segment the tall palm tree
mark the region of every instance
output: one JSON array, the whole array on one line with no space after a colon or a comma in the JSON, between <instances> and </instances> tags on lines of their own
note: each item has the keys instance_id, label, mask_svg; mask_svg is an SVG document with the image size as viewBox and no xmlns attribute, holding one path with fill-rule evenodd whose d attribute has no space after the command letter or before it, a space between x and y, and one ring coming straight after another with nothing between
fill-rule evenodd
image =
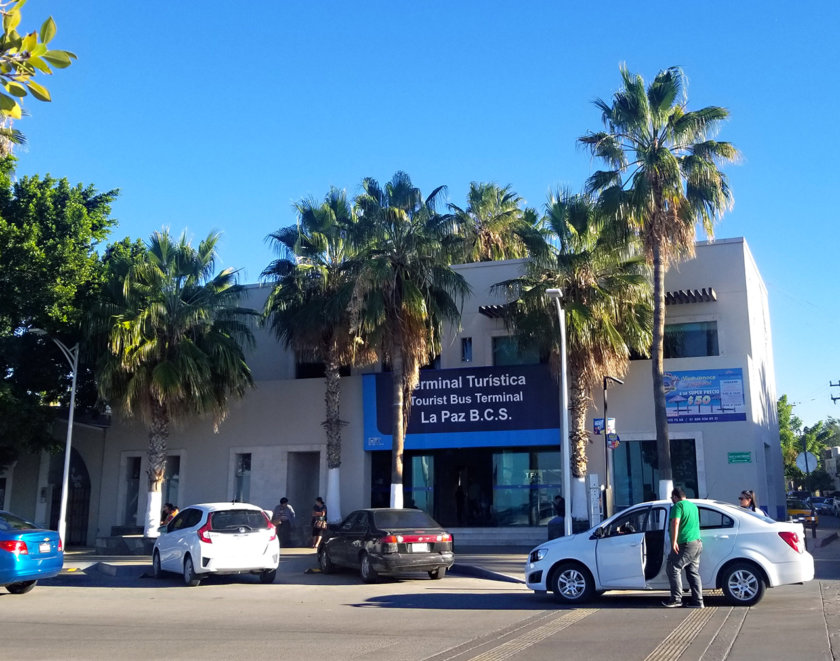
<instances>
[{"instance_id":1,"label":"tall palm tree","mask_svg":"<svg viewBox=\"0 0 840 661\"><path fill-rule=\"evenodd\" d=\"M448 207L455 215L464 239L464 251L463 262L476 262L522 258L527 256L526 240L533 231L537 215L531 210L522 210L523 199L511 190L511 186L500 187L493 183L483 183L471 182L467 198L467 207L463 209L451 203Z\"/></svg>"},{"instance_id":2,"label":"tall palm tree","mask_svg":"<svg viewBox=\"0 0 840 661\"><path fill-rule=\"evenodd\" d=\"M596 100L606 130L587 134L579 139L597 157L604 161L610 169L593 173L587 183L588 190L600 193L601 202L612 211L622 214L629 230L640 236L653 271L654 305L653 339L651 349L654 405L660 479L660 497L667 497L673 485L663 372L665 307L664 275L670 262L693 256L697 223L701 224L709 237L713 237L713 224L732 203L732 195L726 178L718 165L737 159L738 153L731 143L710 139L729 112L724 108L711 106L695 111L687 110L684 73L675 66L659 72L647 88L641 76L634 75L621 66L622 88L613 95L612 103Z\"/></svg>"},{"instance_id":3,"label":"tall palm tree","mask_svg":"<svg viewBox=\"0 0 840 661\"><path fill-rule=\"evenodd\" d=\"M331 520L341 520L340 495L340 472L342 447L341 430L344 423L340 418L341 365L371 362L376 358L365 343L356 342L350 332L350 319L348 308L353 293L353 281L347 269L347 260L355 255L353 245L349 238L355 227L355 213L343 190L332 188L321 203L309 198L294 204L298 217L297 225L280 229L268 237L281 256L263 271L262 276L275 284L264 308L264 320L269 323L277 338L299 355L323 362L325 366L325 397L328 477L327 492L327 508Z\"/></svg>"},{"instance_id":4,"label":"tall palm tree","mask_svg":"<svg viewBox=\"0 0 840 661\"><path fill-rule=\"evenodd\" d=\"M236 272L230 267L213 276L218 234L211 234L194 249L183 236L176 242L164 231L153 233L144 251L129 264L117 265L125 273L120 282L112 281L108 296L92 320L91 335L108 338L97 369L100 394L128 416L138 416L148 427L149 490L145 523L145 536L155 536L159 523L162 483L164 478L170 425L191 416L212 414L216 427L225 418L230 396L241 397L252 384L251 372L246 363L243 346L253 344L250 322L256 312L238 307L241 289L236 283Z\"/></svg>"},{"instance_id":5,"label":"tall palm tree","mask_svg":"<svg viewBox=\"0 0 840 661\"><path fill-rule=\"evenodd\" d=\"M549 353L555 377L559 378L560 336L556 311L545 293L546 289L557 288L562 289L567 328L570 438L573 481L572 516L577 519L586 519L587 515L584 481L587 471L587 449L590 439L586 426L586 412L592 401L592 389L606 375L623 375L627 370L630 350L645 352L650 342L650 289L647 268L643 257L632 241L623 240L612 231L608 220L589 196L557 192L548 199L544 220L550 256L531 258L523 276L495 285L514 300L507 320L522 341L537 344L543 354Z\"/></svg>"},{"instance_id":6,"label":"tall palm tree","mask_svg":"<svg viewBox=\"0 0 840 661\"><path fill-rule=\"evenodd\" d=\"M439 353L443 322L458 324L460 320L460 303L470 290L463 277L451 269L450 264L460 247L451 216L438 214L436 205L443 188L436 188L425 200L405 172L397 172L383 190L375 179L367 178L362 182L363 192L356 199L359 221L359 233L362 249L356 262L356 285L352 307L357 332L379 338L384 360L391 362L393 393L391 507L403 507L403 459L404 439L410 412L410 393L418 383L420 367Z\"/></svg>"}]
</instances>

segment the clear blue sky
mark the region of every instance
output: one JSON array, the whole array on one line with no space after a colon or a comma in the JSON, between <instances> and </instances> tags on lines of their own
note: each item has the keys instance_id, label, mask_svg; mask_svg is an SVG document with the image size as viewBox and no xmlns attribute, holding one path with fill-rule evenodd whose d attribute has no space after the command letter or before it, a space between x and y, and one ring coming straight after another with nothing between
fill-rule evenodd
<instances>
[{"instance_id":1,"label":"clear blue sky","mask_svg":"<svg viewBox=\"0 0 840 661\"><path fill-rule=\"evenodd\" d=\"M19 174L47 174L122 192L113 210L120 223L112 238L145 238L163 225L199 240L212 230L222 231L221 265L242 268L244 282L254 282L273 255L264 240L269 232L294 222L291 203L305 196L322 197L333 184L355 195L365 175L384 181L404 169L424 192L446 184L450 201L462 205L471 180L509 184L533 206L541 208L549 190L561 186L578 191L594 167L575 139L601 126L593 98L609 98L618 86L620 62L649 79L665 66L681 65L689 78L689 106L725 105L732 115L717 138L731 141L743 152L742 164L727 168L736 203L715 230L718 238L745 236L766 282L770 297L778 392L797 404L794 411L807 425L840 412L829 396L840 396L840 363L837 352L840 225L831 195L836 188L832 119L838 113L839 3L735 2L672 3L468 2L296 2L255 0L245 3L182 0L158 3L29 0L21 29L34 29L51 13L59 26L53 46L75 51L80 60L47 81L54 103L27 102L30 115L18 123L30 142L19 154Z\"/></svg>"}]
</instances>

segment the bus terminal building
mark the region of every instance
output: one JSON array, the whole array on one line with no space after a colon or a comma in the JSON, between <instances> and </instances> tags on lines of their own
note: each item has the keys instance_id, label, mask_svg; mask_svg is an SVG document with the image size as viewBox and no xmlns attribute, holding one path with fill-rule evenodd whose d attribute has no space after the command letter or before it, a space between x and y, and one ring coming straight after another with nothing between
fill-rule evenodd
<instances>
[{"instance_id":1,"label":"bus terminal building","mask_svg":"<svg viewBox=\"0 0 840 661\"><path fill-rule=\"evenodd\" d=\"M505 301L490 288L523 272L522 260L456 265L473 292L464 304L460 329L448 329L435 369L425 369L414 392L404 455L404 504L422 509L470 543L534 543L545 538L554 496L563 493L564 471L559 429L560 411L558 384L536 354L514 341L499 312ZM735 501L741 489L753 489L772 518L785 518L785 490L776 411L776 391L767 291L745 240L737 238L697 243L695 258L672 267L666 275L666 394L674 483L685 488L689 496ZM179 505L239 499L272 509L283 495L289 498L305 528L314 497L327 495L324 381L316 366L302 364L265 329L256 330L257 346L247 357L257 386L241 400L231 402L229 416L215 434L210 420L196 419L171 429L163 501ZM140 423L115 417L109 425L77 423L73 431L66 544L94 546L100 538L141 529L146 505L147 431ZM391 465L390 375L374 367L352 370L342 380L341 515L361 507L388 506ZM611 385L608 412L620 440L613 452L612 485L616 510L657 497L658 475L650 360L632 360L622 385ZM55 529L59 510L63 455L26 455L0 475L0 507ZM606 466L604 436L592 434L587 467L603 482ZM245 305L261 310L270 286L247 286ZM604 415L600 387L595 387L587 428ZM55 437L65 435L59 422Z\"/></svg>"}]
</instances>

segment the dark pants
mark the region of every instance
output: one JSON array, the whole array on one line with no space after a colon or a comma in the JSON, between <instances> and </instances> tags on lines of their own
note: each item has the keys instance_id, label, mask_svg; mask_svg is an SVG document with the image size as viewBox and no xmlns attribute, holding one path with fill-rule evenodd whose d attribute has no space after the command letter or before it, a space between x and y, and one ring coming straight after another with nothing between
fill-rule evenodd
<instances>
[{"instance_id":1,"label":"dark pants","mask_svg":"<svg viewBox=\"0 0 840 661\"><path fill-rule=\"evenodd\" d=\"M702 540L697 540L680 545L678 554L671 550L667 560L667 570L670 586L670 600L678 602L682 600L682 582L681 571L685 567L687 580L690 588L693 602L697 604L703 604L702 585L699 570L699 563L702 550Z\"/></svg>"}]
</instances>

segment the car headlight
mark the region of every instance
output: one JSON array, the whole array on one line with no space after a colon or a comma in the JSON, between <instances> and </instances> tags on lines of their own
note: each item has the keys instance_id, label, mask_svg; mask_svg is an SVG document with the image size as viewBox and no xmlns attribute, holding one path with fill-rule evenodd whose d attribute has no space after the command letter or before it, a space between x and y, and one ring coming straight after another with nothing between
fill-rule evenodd
<instances>
[{"instance_id":1,"label":"car headlight","mask_svg":"<svg viewBox=\"0 0 840 661\"><path fill-rule=\"evenodd\" d=\"M530 562L537 562L542 560L548 553L548 549L544 548L539 548L533 551L532 551L529 558Z\"/></svg>"}]
</instances>

